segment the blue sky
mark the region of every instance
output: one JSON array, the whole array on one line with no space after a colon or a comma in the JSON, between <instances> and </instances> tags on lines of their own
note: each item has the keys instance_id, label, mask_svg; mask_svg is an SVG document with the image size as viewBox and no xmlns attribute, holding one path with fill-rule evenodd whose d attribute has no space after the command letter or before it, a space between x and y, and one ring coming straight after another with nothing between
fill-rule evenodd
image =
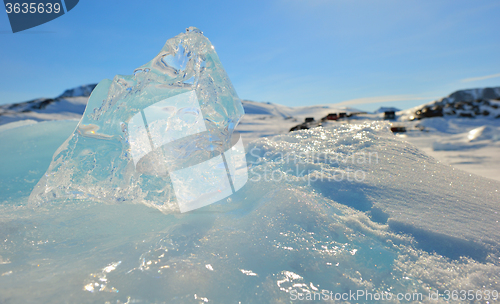
<instances>
[{"instance_id":1,"label":"blue sky","mask_svg":"<svg viewBox=\"0 0 500 304\"><path fill-rule=\"evenodd\" d=\"M338 103L366 110L373 110L381 106L412 107L449 94L458 89L493 86L500 86L500 1L440 1L278 0L256 1L154 1L82 0L75 8L63 16L45 24L23 32L12 34L6 13L0 13L0 104L24 101L39 97L56 97L65 89L110 78L117 74L131 74L135 68L151 60L159 51L166 40L184 31L186 27L197 26L211 40L240 97L244 99L277 103L292 106Z\"/></svg>"}]
</instances>

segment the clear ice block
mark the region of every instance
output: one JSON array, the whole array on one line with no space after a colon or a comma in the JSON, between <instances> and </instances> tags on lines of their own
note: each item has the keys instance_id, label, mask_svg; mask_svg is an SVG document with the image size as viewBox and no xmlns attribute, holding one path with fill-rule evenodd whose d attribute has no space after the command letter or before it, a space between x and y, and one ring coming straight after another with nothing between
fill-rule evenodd
<instances>
[{"instance_id":1,"label":"clear ice block","mask_svg":"<svg viewBox=\"0 0 500 304\"><path fill-rule=\"evenodd\" d=\"M211 43L198 29L192 27L177 36L168 40L158 55L149 62L135 70L133 75L118 75L112 80L107 79L100 82L90 96L86 110L75 131L56 152L48 170L32 192L29 201L34 206L56 199L77 198L111 202L141 202L166 212L179 211L184 212L204 206L224 198L243 186L248 179L244 149L241 140L233 146L230 141L234 130L244 113L243 107Z\"/></svg>"}]
</instances>

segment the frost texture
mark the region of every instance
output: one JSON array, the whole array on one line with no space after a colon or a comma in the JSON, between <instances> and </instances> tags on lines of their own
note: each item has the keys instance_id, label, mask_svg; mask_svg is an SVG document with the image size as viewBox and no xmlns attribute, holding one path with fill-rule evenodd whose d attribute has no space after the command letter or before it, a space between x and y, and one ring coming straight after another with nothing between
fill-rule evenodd
<instances>
[{"instance_id":1,"label":"frost texture","mask_svg":"<svg viewBox=\"0 0 500 304\"><path fill-rule=\"evenodd\" d=\"M109 202L141 202L167 212L178 210L169 172L184 170L188 167L219 157L231 147L231 136L244 112L242 105L210 41L197 29L192 27L177 36L168 40L158 55L151 61L135 70L133 75L118 75L112 80L107 79L100 82L91 95L83 117L74 132L56 152L48 170L30 195L30 203L36 206L55 199L78 198Z\"/></svg>"}]
</instances>

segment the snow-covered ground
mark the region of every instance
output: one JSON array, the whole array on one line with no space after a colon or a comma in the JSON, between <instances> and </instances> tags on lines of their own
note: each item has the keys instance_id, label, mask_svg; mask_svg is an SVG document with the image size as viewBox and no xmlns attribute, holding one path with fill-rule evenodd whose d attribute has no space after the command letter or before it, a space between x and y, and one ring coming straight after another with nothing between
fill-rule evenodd
<instances>
[{"instance_id":1,"label":"snow-covered ground","mask_svg":"<svg viewBox=\"0 0 500 304\"><path fill-rule=\"evenodd\" d=\"M437 117L426 119L416 123L411 124L426 128L422 131L414 131L403 134L398 134L399 137L413 144L429 155L452 167L489 178L493 179L500 180L500 119L494 119L446 118Z\"/></svg>"},{"instance_id":2,"label":"snow-covered ground","mask_svg":"<svg viewBox=\"0 0 500 304\"><path fill-rule=\"evenodd\" d=\"M434 117L411 121L406 120L409 111L398 111L397 120L384 122L393 126L405 126L408 132L395 134L402 140L410 142L429 155L439 160L443 163L464 171L500 181L500 119L488 117L465 118L459 117ZM303 122L305 117L314 117L317 121L331 113L345 112L350 113L361 112L355 109L336 108L328 105L311 107L291 108L278 105L245 101L244 103L246 114L238 127L246 143L256 140L257 138L287 133L294 126ZM368 121L385 121L383 112L373 114L367 113L334 122L323 122L324 127Z\"/></svg>"},{"instance_id":3,"label":"snow-covered ground","mask_svg":"<svg viewBox=\"0 0 500 304\"><path fill-rule=\"evenodd\" d=\"M26 204L27 197L45 170L60 142L71 133L77 121L48 121L0 131L1 152L0 241L0 302L11 303L239 303L283 303L315 294L334 303L338 297L350 297L344 303L372 303L363 292L385 298L384 303L446 303L453 290L474 290L474 300L487 294L492 300L500 289L500 263L499 182L463 172L442 164L393 134L382 124L376 122L341 124L258 139L248 144L249 181L242 189L223 201L186 214L165 214L143 204L116 203L110 204L78 199L56 200L35 208Z\"/></svg>"},{"instance_id":4,"label":"snow-covered ground","mask_svg":"<svg viewBox=\"0 0 500 304\"><path fill-rule=\"evenodd\" d=\"M287 133L294 126L303 122L306 117L312 117L318 120L330 113L345 112L360 112L359 110L351 108L337 107L329 105L296 107L289 107L270 103L266 103L244 100L243 103L245 113L237 129L241 133L246 144L261 137L265 137Z\"/></svg>"}]
</instances>

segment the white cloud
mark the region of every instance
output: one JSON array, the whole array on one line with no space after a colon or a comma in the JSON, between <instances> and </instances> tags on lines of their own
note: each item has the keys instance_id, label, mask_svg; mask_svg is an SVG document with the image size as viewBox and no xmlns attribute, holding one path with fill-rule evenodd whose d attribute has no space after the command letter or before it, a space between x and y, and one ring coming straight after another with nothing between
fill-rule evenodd
<instances>
[{"instance_id":1,"label":"white cloud","mask_svg":"<svg viewBox=\"0 0 500 304\"><path fill-rule=\"evenodd\" d=\"M484 76L471 78L462 79L461 82L470 82L483 80L487 79L500 77L500 73L496 74L488 75Z\"/></svg>"},{"instance_id":2,"label":"white cloud","mask_svg":"<svg viewBox=\"0 0 500 304\"><path fill-rule=\"evenodd\" d=\"M368 104L376 103L391 102L402 101L425 100L431 100L436 98L428 97L421 97L413 95L391 95L387 96L368 97L355 99L345 101L335 104L337 106L347 106L361 104Z\"/></svg>"}]
</instances>

